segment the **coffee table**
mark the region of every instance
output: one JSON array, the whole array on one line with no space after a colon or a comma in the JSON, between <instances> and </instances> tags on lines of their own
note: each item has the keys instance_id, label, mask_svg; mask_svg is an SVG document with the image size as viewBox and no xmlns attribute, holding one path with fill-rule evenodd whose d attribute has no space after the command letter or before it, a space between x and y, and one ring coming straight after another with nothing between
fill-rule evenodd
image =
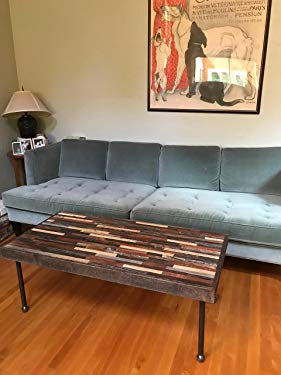
<instances>
[{"instance_id":1,"label":"coffee table","mask_svg":"<svg viewBox=\"0 0 281 375\"><path fill-rule=\"evenodd\" d=\"M221 234L211 233L158 224L74 214L61 212L23 234L8 244L0 248L0 257L16 261L17 271L22 304L22 311L26 313L29 309L27 304L22 271L21 262L29 263L57 270L142 288L192 299L199 301L199 327L197 359L201 362L205 361L204 350L205 303L216 303L216 293L227 247L227 237Z\"/></svg>"}]
</instances>

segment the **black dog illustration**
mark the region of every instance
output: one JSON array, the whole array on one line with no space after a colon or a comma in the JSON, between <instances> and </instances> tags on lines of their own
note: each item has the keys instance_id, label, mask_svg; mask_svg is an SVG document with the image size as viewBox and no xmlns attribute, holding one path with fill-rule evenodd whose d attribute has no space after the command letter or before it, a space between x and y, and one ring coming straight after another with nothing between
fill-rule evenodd
<instances>
[{"instance_id":1,"label":"black dog illustration","mask_svg":"<svg viewBox=\"0 0 281 375\"><path fill-rule=\"evenodd\" d=\"M189 87L189 92L186 97L191 97L196 94L195 71L195 65L197 57L206 57L203 50L202 45L206 48L207 46L207 40L206 36L202 30L202 29L197 26L196 22L193 22L191 26L190 39L188 44L188 48L185 53L185 62L187 67Z\"/></svg>"},{"instance_id":2,"label":"black dog illustration","mask_svg":"<svg viewBox=\"0 0 281 375\"><path fill-rule=\"evenodd\" d=\"M196 94L195 71L196 57L202 57L200 58L206 57L203 50L202 45L206 48L207 44L207 40L206 36L200 27L193 21L191 28L191 32L190 39L188 44L188 48L185 54L185 59L188 73L189 87L189 91L186 96L190 98ZM222 106L233 106L239 103L243 103L245 101L241 99L234 100L230 102L224 101L224 83L220 82L202 82L199 87L199 91L201 95L200 100L210 103L217 103Z\"/></svg>"}]
</instances>

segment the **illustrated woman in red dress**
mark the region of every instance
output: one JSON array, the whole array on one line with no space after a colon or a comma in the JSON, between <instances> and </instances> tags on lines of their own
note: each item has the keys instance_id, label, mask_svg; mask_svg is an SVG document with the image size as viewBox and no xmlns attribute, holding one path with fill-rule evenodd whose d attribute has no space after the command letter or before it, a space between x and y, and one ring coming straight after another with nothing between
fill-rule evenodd
<instances>
[{"instance_id":1,"label":"illustrated woman in red dress","mask_svg":"<svg viewBox=\"0 0 281 375\"><path fill-rule=\"evenodd\" d=\"M168 91L173 89L177 74L178 57L178 53L175 46L174 36L172 32L172 22L167 21L163 18L162 7L165 6L182 6L185 11L187 11L186 0L153 0L153 9L156 13L153 26L153 35L156 35L160 28L162 33L162 38L167 45L171 47L171 53L167 61L165 70L166 76L166 88ZM155 78L157 62L156 59L156 48L153 44L152 49L152 88L155 91ZM188 86L188 82L186 69L185 69L177 87L177 89L186 89Z\"/></svg>"}]
</instances>

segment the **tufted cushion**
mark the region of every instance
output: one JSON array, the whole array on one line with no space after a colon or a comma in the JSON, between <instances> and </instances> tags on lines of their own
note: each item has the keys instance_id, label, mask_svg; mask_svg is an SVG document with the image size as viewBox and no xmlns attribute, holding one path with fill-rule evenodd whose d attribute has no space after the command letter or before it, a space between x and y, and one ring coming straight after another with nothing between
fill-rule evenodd
<instances>
[{"instance_id":1,"label":"tufted cushion","mask_svg":"<svg viewBox=\"0 0 281 375\"><path fill-rule=\"evenodd\" d=\"M219 147L213 146L172 146L168 145L162 147L160 159L159 174L159 186L164 187L179 187L198 188L212 190L219 190L220 163L221 161L221 151Z\"/></svg>"},{"instance_id":2,"label":"tufted cushion","mask_svg":"<svg viewBox=\"0 0 281 375\"><path fill-rule=\"evenodd\" d=\"M105 174L108 143L103 141L83 140L78 140L64 139L61 144L61 154L59 170L59 177L80 177L98 179L105 179Z\"/></svg>"},{"instance_id":3,"label":"tufted cushion","mask_svg":"<svg viewBox=\"0 0 281 375\"><path fill-rule=\"evenodd\" d=\"M243 192L266 194L281 195L281 147L271 147L267 148L227 148L222 151L221 184L221 191Z\"/></svg>"},{"instance_id":4,"label":"tufted cushion","mask_svg":"<svg viewBox=\"0 0 281 375\"><path fill-rule=\"evenodd\" d=\"M129 218L129 213L133 207L155 190L154 188L150 186L118 182L102 181L88 179L68 177L64 177L55 179L43 184L37 185L23 186L4 193L3 198L4 203L7 207L12 208L51 215L61 211L67 211L85 214L101 215L125 218Z\"/></svg>"},{"instance_id":5,"label":"tufted cushion","mask_svg":"<svg viewBox=\"0 0 281 375\"><path fill-rule=\"evenodd\" d=\"M281 245L281 197L272 195L264 195L241 193L227 193L203 190L181 188L160 188L150 196L135 207L131 215L131 219L194 228L209 231L219 232L227 234L233 240L268 244Z\"/></svg>"},{"instance_id":6,"label":"tufted cushion","mask_svg":"<svg viewBox=\"0 0 281 375\"><path fill-rule=\"evenodd\" d=\"M107 166L107 180L121 181L151 185L152 186L157 186L158 176L158 170L160 150L160 145L152 143L117 142L113 142L109 144Z\"/></svg>"}]
</instances>

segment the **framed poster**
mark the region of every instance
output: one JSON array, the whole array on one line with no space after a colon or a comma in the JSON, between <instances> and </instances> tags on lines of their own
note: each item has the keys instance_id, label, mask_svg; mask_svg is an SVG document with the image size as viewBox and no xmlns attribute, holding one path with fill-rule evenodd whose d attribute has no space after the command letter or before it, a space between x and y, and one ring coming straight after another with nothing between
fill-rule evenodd
<instances>
[{"instance_id":1,"label":"framed poster","mask_svg":"<svg viewBox=\"0 0 281 375\"><path fill-rule=\"evenodd\" d=\"M148 81L148 111L157 111L204 112L244 113L259 114L260 110L271 7L271 0L149 0Z\"/></svg>"}]
</instances>

